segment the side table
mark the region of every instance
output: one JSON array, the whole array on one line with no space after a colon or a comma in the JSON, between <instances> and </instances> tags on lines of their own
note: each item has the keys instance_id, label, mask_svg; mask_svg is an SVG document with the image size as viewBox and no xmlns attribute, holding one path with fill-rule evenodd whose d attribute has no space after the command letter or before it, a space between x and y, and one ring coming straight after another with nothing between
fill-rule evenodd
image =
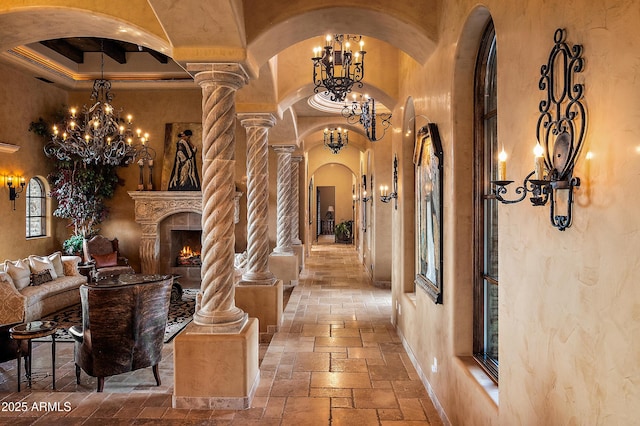
<instances>
[{"instance_id":1,"label":"side table","mask_svg":"<svg viewBox=\"0 0 640 426\"><path fill-rule=\"evenodd\" d=\"M9 330L11 338L15 340L26 340L28 344L28 368L25 366L27 370L28 386L32 387L32 359L33 355L32 348L32 339L50 336L52 337L52 386L55 391L55 333L57 329L57 323L52 321L34 321L28 323L20 324L13 327ZM21 388L21 369L20 365L22 354L21 346L19 343L17 354L17 372L18 392Z\"/></svg>"},{"instance_id":2,"label":"side table","mask_svg":"<svg viewBox=\"0 0 640 426\"><path fill-rule=\"evenodd\" d=\"M94 263L89 263L85 264L79 264L78 267L78 272L82 275L87 277L88 278L88 282L93 282L95 277L95 267Z\"/></svg>"}]
</instances>

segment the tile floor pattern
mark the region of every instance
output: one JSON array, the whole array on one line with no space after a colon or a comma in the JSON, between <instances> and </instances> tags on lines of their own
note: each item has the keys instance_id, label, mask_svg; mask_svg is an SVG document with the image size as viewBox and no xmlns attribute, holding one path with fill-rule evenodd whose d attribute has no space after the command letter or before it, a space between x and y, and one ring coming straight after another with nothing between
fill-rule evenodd
<instances>
[{"instance_id":1,"label":"tile floor pattern","mask_svg":"<svg viewBox=\"0 0 640 426\"><path fill-rule=\"evenodd\" d=\"M57 344L56 392L51 390L50 364L50 344L35 345L33 365L35 380L32 388L16 393L15 360L0 364L0 425L95 425L320 425L395 425L442 424L390 321L390 291L372 287L352 245L318 244L313 246L302 273L285 309L282 327L270 344L261 348L261 380L250 408L244 411L180 409L170 408L173 386L172 343L167 344L160 367L162 386L156 387L151 368L107 378L103 394L95 392L96 381L82 373L80 385L76 386L72 343ZM23 406L25 411L17 412Z\"/></svg>"}]
</instances>

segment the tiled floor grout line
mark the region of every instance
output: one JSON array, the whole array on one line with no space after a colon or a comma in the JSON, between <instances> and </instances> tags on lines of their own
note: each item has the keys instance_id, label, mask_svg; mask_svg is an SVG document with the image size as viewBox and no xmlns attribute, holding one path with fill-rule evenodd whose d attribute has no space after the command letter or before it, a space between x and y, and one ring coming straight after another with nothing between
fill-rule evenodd
<instances>
[{"instance_id":1,"label":"tiled floor grout line","mask_svg":"<svg viewBox=\"0 0 640 426\"><path fill-rule=\"evenodd\" d=\"M34 391L15 393L15 361L0 364L0 372L5 378L5 383L0 383L0 399L6 401L24 401L69 402L73 407L71 411L0 413L0 424L12 417L11 425L42 424L50 425L99 424L181 425L200 424L278 425L347 425L436 424L440 423L421 383L414 370L390 321L391 308L390 291L372 286L353 246L333 244L313 245L298 284L292 291L284 311L282 324L269 346L260 348L264 355L260 368L261 379L251 408L243 411L174 409L170 407L173 385L172 344L165 345L161 367L163 386L154 387L152 373L143 370L114 377L106 381L104 394L94 392L95 380L83 374L81 387L76 387L73 369L73 345L58 345L57 392L50 391L50 382L44 379L34 385ZM34 364L46 369L48 346L34 356Z\"/></svg>"}]
</instances>

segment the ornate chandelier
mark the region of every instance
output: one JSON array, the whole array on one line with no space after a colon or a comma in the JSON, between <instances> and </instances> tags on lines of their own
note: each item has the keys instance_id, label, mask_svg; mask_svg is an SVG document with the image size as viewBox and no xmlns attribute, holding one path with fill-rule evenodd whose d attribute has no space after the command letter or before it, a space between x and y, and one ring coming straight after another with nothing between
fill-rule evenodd
<instances>
[{"instance_id":1,"label":"ornate chandelier","mask_svg":"<svg viewBox=\"0 0 640 426\"><path fill-rule=\"evenodd\" d=\"M363 87L362 79L364 75L364 58L365 52L363 48L364 43L360 35L338 34L333 36L327 34L324 48L320 47L314 48L313 67L313 73L314 93L318 93L323 88L330 93L332 102L343 102L347 95L352 89L353 85L357 83L359 88ZM359 43L360 50L353 53L350 42Z\"/></svg>"},{"instance_id":2,"label":"ornate chandelier","mask_svg":"<svg viewBox=\"0 0 640 426\"><path fill-rule=\"evenodd\" d=\"M391 124L392 114L376 114L375 100L365 95L360 97L360 102L356 101L354 94L354 99L350 105L347 104L343 107L342 114L350 124L360 123L364 128L366 136L371 142L375 142L383 138L387 129ZM382 131L382 135L380 136L378 125L378 118Z\"/></svg>"},{"instance_id":3,"label":"ornate chandelier","mask_svg":"<svg viewBox=\"0 0 640 426\"><path fill-rule=\"evenodd\" d=\"M348 130L339 128L326 128L324 131L324 144L333 154L337 154L344 148L348 145Z\"/></svg>"},{"instance_id":4,"label":"ornate chandelier","mask_svg":"<svg viewBox=\"0 0 640 426\"><path fill-rule=\"evenodd\" d=\"M78 157L86 164L125 166L132 162L136 154L136 145L145 145L149 138L148 132L143 134L141 129L133 130L132 114L124 115L121 109L116 109L112 104L111 81L104 79L104 54L101 65L101 78L94 81L90 98L92 106L84 105L80 112L74 107L69 110L69 115L64 118L63 122L53 126L53 133L52 140L44 146L44 152L48 157L68 161Z\"/></svg>"},{"instance_id":5,"label":"ornate chandelier","mask_svg":"<svg viewBox=\"0 0 640 426\"><path fill-rule=\"evenodd\" d=\"M134 159L136 151L135 144L139 143L144 144L148 139L148 134L143 135L141 130L133 131L132 115L127 115L125 119L121 118L122 109L116 110L111 103L113 96L110 91L111 87L110 81L103 79L94 80L93 88L90 99L93 103L91 107L84 106L79 114L76 108L71 108L68 115L63 122L53 127L53 139L44 147L45 155L67 161L75 157L80 157L82 161L88 164L121 165L127 165Z\"/></svg>"}]
</instances>

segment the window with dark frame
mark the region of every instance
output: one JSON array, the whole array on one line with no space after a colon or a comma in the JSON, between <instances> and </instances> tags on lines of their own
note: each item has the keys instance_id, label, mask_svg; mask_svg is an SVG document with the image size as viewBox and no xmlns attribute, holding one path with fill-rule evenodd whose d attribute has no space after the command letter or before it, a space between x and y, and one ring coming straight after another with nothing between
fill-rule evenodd
<instances>
[{"instance_id":1,"label":"window with dark frame","mask_svg":"<svg viewBox=\"0 0 640 426\"><path fill-rule=\"evenodd\" d=\"M489 22L484 32L477 59L475 77L475 150L474 185L475 189L474 224L475 249L474 264L474 327L473 345L474 357L494 381L498 382L498 224L498 201L485 196L491 193L491 181L498 179L497 162L498 146L497 125L496 37L493 22Z\"/></svg>"},{"instance_id":2,"label":"window with dark frame","mask_svg":"<svg viewBox=\"0 0 640 426\"><path fill-rule=\"evenodd\" d=\"M26 189L26 237L30 238L46 236L46 198L44 185L41 179L36 177L30 179Z\"/></svg>"}]
</instances>

